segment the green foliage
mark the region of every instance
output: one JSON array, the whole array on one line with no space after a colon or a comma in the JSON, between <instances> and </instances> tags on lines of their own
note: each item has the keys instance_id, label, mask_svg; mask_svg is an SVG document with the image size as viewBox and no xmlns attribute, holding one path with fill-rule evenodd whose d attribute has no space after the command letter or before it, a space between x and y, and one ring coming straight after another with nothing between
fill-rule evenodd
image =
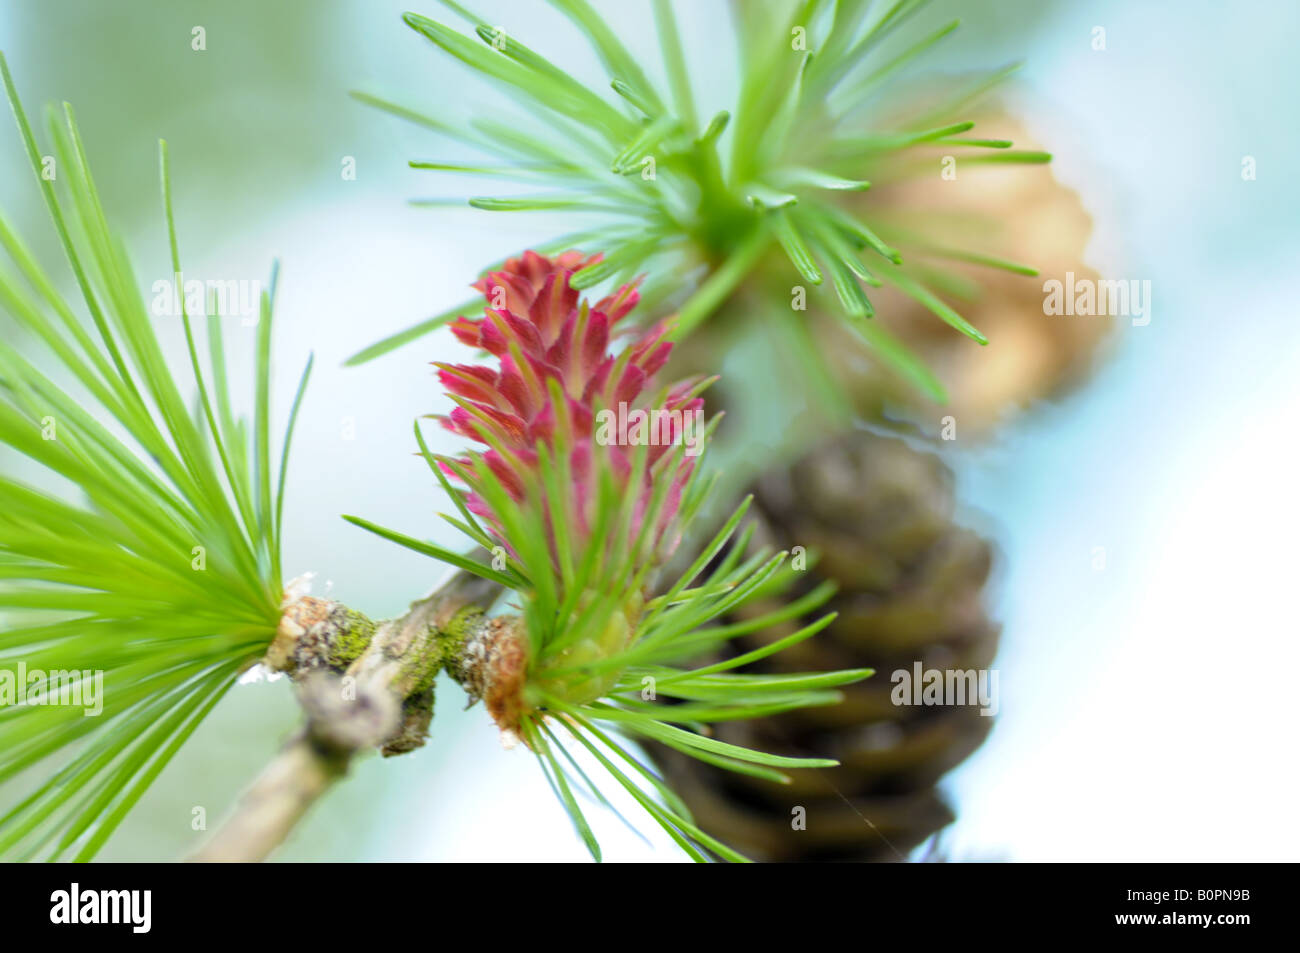
<instances>
[{"instance_id":1,"label":"green foliage","mask_svg":"<svg viewBox=\"0 0 1300 953\"><path fill-rule=\"evenodd\" d=\"M587 528L565 508L572 446L565 426L557 426L554 445L538 444L538 466L516 471L525 488L518 499L507 492L478 453L466 461L431 455L417 425L415 435L431 471L457 506L458 517L444 516L474 543L495 552L505 564L494 567L349 516L354 523L412 549L507 586L521 613L529 655L518 734L538 758L551 784L596 860L601 855L574 790L607 807L610 803L572 757L569 746L587 751L693 859L745 859L698 828L682 801L622 739L656 741L723 768L785 783L784 768L832 766L832 760L771 755L710 739L708 724L841 701L836 687L869 677L871 670L760 676L730 672L811 637L834 621L831 614L763 648L719 662L691 667L691 660L711 656L730 639L807 615L832 595L829 584L780 609L739 623L721 624L717 621L750 601L783 589L794 577L785 554L752 550L748 531L733 539L749 503L747 499L673 583L647 601L661 543L658 530L685 447L680 444L656 463L653 495L649 501L620 487L609 455L593 453L595 503ZM467 492L449 483L443 468L455 474L487 500L509 546L509 553L469 509ZM697 467L683 490L678 519L689 527L709 488ZM629 471L639 474L647 449L638 445Z\"/></svg>"},{"instance_id":2,"label":"green foliage","mask_svg":"<svg viewBox=\"0 0 1300 953\"><path fill-rule=\"evenodd\" d=\"M261 657L279 622L282 591L280 544L285 469L293 424L311 366L303 373L276 468L272 453L269 373L274 279L261 301L252 417L237 418L228 386L222 327L210 317L200 333L180 294L191 380L179 381L168 366L125 247L106 220L72 110L48 115L58 185L42 177L42 155L1 57L4 81L27 153L84 304L84 318L1 219L0 303L24 339L47 352L31 361L7 337L0 345L0 441L26 458L36 483L0 475L0 678L20 671L49 673L22 690L77 692L88 705L8 704L0 707L0 782L20 797L0 820L0 855L90 859L240 672ZM736 534L744 505L671 586L657 588L663 512L676 511L673 533L698 513L707 489L697 466L684 487L677 483L684 445L650 466L638 446L630 472L652 471L649 496L628 489L606 455L593 456L589 521L567 510L573 435L562 425L525 471L522 496L507 492L479 454L466 461L435 457L415 432L426 459L457 507L452 521L475 546L509 549L496 567L351 516L354 523L431 557L502 584L515 596L529 653L518 728L594 855L600 854L578 798L608 803L573 755L584 750L694 859L744 859L698 828L684 805L627 742L653 740L730 770L783 781L782 769L831 765L831 761L751 751L710 738L709 723L839 701L837 687L871 675L868 670L774 676L740 675L731 670L813 636L832 621L827 616L770 645L724 662L698 663L735 636L807 615L831 594L824 587L778 611L739 623L724 621L735 609L789 581L786 553L751 552L748 533ZM809 281L828 270L862 317L868 309L851 289L866 271L855 253L881 243L862 226L819 222L810 191L862 187L844 167L807 168L765 182L744 148L725 176L718 152L725 116L698 130L687 72L668 4L655 7L670 81L664 98L583 0L556 1L585 30L614 76L619 100L610 103L512 39L475 24L497 51L414 15L407 21L452 54L534 100L563 145L484 119L465 131L421 121L484 145L511 178L527 172L572 189L536 199L484 198L473 203L487 209L595 208L625 219L622 229L603 226L586 236L616 250L577 281L625 280L649 264L664 276L646 295L664 298L680 284L679 264L702 254L714 267L679 313L688 330L742 282L767 247L782 247ZM763 83L743 91L732 136L750 135L768 92ZM161 146L161 179L173 274L182 272L172 213L166 145ZM634 173L650 148L683 189L658 187ZM462 478L490 507L497 525L482 524L442 467ZM454 317L460 307L405 333L405 340ZM746 52L749 74L771 66L749 62L765 47L758 39ZM100 677L102 713L85 713ZM553 251L585 240L570 234L542 248ZM483 172L481 168L429 162L429 168Z\"/></svg>"},{"instance_id":3,"label":"green foliage","mask_svg":"<svg viewBox=\"0 0 1300 953\"><path fill-rule=\"evenodd\" d=\"M261 299L253 418L237 419L230 404L221 326L207 317L208 372L204 371L191 314L181 314L198 401L191 412L166 362L145 300L123 245L106 220L71 107L47 115L62 198L42 172L42 157L2 55L0 69L28 156L91 322L87 325L2 217L0 237L8 261L0 263L0 305L21 331L0 341L0 441L29 460L34 484L0 474L0 691L7 682L30 704L0 704L0 782L28 793L0 819L0 856L89 859L243 669L262 655L279 622L281 597L280 536L285 470L293 422L307 377L304 371L276 470L271 459L269 379L273 283ZM166 144L160 143L163 203L171 250L170 273L182 271L171 208ZM100 678L102 713L87 716L82 706L29 703L39 692L87 700ZM46 372L18 352L14 338L44 345ZM40 674L27 685L15 682L19 669Z\"/></svg>"},{"instance_id":4,"label":"green foliage","mask_svg":"<svg viewBox=\"0 0 1300 953\"><path fill-rule=\"evenodd\" d=\"M587 0L550 0L585 36L611 78L612 96L587 88L564 69L452 0L442 2L469 23L481 43L425 16L406 14L407 25L521 104L507 119L478 117L458 124L360 93L357 98L482 152L483 162L414 161L412 167L444 173L497 177L543 191L521 196L468 198L470 207L499 212L548 211L600 216L601 225L561 237L539 250L587 246L618 251L574 277L577 288L648 271L645 311L662 304L677 309L676 336L688 334L711 315L739 285L760 275L766 253L777 249L787 257L791 280L819 286L829 275L841 318L885 361L937 398L943 390L919 359L875 322L866 286L890 283L981 345L987 339L921 282L931 271L904 264L905 235L890 236L885 223L867 224L844 199L871 186L867 176L920 147L939 145L1012 162L1047 162L1046 153L1009 151L1009 141L969 137L973 121L952 118L1013 71L1014 66L983 75L935 108L917 108L902 119L882 119L880 88L955 30L955 21L896 50L890 41L927 0L804 0L776 3L754 0L732 4L742 72L735 107L701 123L670 0L653 0L668 91L665 95ZM423 323L360 351L349 363L361 363L409 342L449 319L450 314ZM948 256L1033 275L1033 270L975 252L955 251ZM465 200L439 197L421 203L446 206ZM935 251L919 243L911 246L923 260ZM704 278L692 288L687 278L702 267Z\"/></svg>"}]
</instances>

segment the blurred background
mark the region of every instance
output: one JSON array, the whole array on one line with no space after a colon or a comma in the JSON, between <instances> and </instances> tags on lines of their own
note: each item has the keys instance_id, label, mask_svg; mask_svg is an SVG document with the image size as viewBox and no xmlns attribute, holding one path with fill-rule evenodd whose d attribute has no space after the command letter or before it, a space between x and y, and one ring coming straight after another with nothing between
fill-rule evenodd
<instances>
[{"instance_id":1,"label":"blurred background","mask_svg":"<svg viewBox=\"0 0 1300 953\"><path fill-rule=\"evenodd\" d=\"M1082 260L1107 277L1151 281L1151 322L1141 327L1119 318L1090 379L1064 397L1035 406L986 439L947 445L964 519L996 544L989 612L1001 623L999 719L989 741L942 782L959 819L942 834L936 851L951 860L1296 860L1299 856L1296 678L1300 668L1297 612L1300 314L1294 284L1300 273L1300 128L1293 122L1300 7L1288 1L1107 3L936 0L924 23L960 14L964 25L928 63L959 69L1027 60L1007 99L1032 139L1054 152L1055 178L1078 193L1094 226ZM435 514L444 504L411 446L411 418L443 409L428 362L457 354L451 338L440 333L358 369L340 366L357 349L469 297L465 287L485 263L557 231L545 218L413 207L406 201L440 189L406 160L450 154L433 136L347 98L357 88L439 115L462 117L491 96L400 22L405 5L384 0L227 0L223 3L72 0L7 0L0 8L0 42L27 105L73 102L110 217L127 237L143 284L169 276L158 194L156 139L167 138L186 276L262 280L280 258L277 407L286 412L300 363L314 350L318 363L296 436L286 515L287 573L315 572L315 590L382 618L439 582L436 565L343 523L344 512L455 544ZM442 681L431 742L412 756L362 761L278 853L281 860L586 860L587 855L528 752L503 750L488 717ZM299 720L288 684L238 685L205 722L101 853L106 860L179 859L198 842L191 809L205 807L211 828ZM473 8L594 84L600 68L567 22L540 0L476 0ZM15 131L0 130L0 205L52 268L59 258ZM727 97L730 31L723 0L678 3L692 58ZM594 823L611 860L680 860L662 833L643 839L607 815ZM642 56L655 50L645 3L596 3ZM251 353L253 329L227 347ZM414 10L443 19L432 0Z\"/></svg>"}]
</instances>

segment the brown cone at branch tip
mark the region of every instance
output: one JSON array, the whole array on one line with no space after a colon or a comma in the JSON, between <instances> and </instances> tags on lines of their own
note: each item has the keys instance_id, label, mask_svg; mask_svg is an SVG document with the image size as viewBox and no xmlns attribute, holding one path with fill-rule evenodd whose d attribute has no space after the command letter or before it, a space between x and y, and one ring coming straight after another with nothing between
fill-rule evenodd
<instances>
[{"instance_id":1,"label":"brown cone at branch tip","mask_svg":"<svg viewBox=\"0 0 1300 953\"><path fill-rule=\"evenodd\" d=\"M986 614L982 593L991 565L990 545L955 522L952 474L935 455L914 449L902 438L858 431L820 449L787 469L770 471L755 485L754 513L768 542L784 549L799 544L822 554L797 585L806 592L830 578L840 586L831 603L807 616L736 641L730 649L738 654L783 637L832 609L840 615L824 632L742 671L803 672L872 666L876 675L843 689L844 703L717 725L717 739L779 754L838 758L839 767L789 772L793 784L785 785L717 769L660 747L653 754L705 830L756 859L783 861L843 860L896 861L952 821L954 815L936 788L940 778L980 746L993 722L975 707L900 707L891 703L891 672L921 663L925 669L981 669L993 662L999 630ZM806 829L792 827L795 808L804 808ZM749 612L769 612L778 606L757 604Z\"/></svg>"}]
</instances>

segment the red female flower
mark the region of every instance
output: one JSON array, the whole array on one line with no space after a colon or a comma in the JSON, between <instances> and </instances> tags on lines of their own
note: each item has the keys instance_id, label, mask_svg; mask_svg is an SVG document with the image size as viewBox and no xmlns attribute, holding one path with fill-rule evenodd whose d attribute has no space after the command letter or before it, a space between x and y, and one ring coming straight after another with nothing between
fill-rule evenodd
<instances>
[{"instance_id":1,"label":"red female flower","mask_svg":"<svg viewBox=\"0 0 1300 953\"><path fill-rule=\"evenodd\" d=\"M452 430L489 447L480 457L514 501L522 502L539 462L539 448L556 449L562 434L569 449L568 470L572 480L568 510L578 539L586 541L591 525L597 475L606 462L624 492L638 493L634 537L659 479L673 481L659 512L657 538L662 539L678 508L681 493L703 441L703 405L696 380L675 384L649 405L641 396L653 376L664 366L672 349L664 323L644 333L615 355L609 351L616 324L638 304L637 283L628 284L591 305L570 285L573 273L600 260L571 250L551 259L530 251L472 285L484 294L486 305L483 318L458 318L450 327L460 341L493 354L497 366L437 363L440 381L459 406L442 422ZM507 545L498 520L479 488L471 480L470 509L486 518ZM676 540L671 534L656 556L662 558ZM649 444L643 458L634 451L639 443ZM633 473L637 458L644 460L639 472ZM669 453L684 444L684 454Z\"/></svg>"}]
</instances>

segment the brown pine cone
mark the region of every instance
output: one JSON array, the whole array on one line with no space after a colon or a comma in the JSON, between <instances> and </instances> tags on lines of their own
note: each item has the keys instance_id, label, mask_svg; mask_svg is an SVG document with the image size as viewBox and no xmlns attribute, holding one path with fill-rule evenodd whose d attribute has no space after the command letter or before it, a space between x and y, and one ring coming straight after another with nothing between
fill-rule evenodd
<instances>
[{"instance_id":1,"label":"brown pine cone","mask_svg":"<svg viewBox=\"0 0 1300 953\"><path fill-rule=\"evenodd\" d=\"M833 608L840 615L830 627L810 639L744 670L769 672L820 671L862 666L876 668L875 676L844 689L845 702L719 726L718 739L778 753L838 758L837 768L789 772L793 783L784 785L720 770L660 748L655 755L703 828L756 859L780 861L849 860L896 861L954 819L936 788L939 779L981 744L993 721L974 707L894 706L890 673L921 663L924 669L985 669L994 658L999 630L985 612L982 595L991 560L990 546L974 533L955 524L952 473L934 454L915 449L901 437L858 431L841 438L786 469L769 473L754 487L756 515L767 541L782 548L802 546L821 555L799 587L807 592L829 578L840 586L830 605L801 620L736 641L729 650L740 653L787 635ZM806 809L806 830L793 829L795 808ZM759 605L749 609L756 614L776 607Z\"/></svg>"}]
</instances>

